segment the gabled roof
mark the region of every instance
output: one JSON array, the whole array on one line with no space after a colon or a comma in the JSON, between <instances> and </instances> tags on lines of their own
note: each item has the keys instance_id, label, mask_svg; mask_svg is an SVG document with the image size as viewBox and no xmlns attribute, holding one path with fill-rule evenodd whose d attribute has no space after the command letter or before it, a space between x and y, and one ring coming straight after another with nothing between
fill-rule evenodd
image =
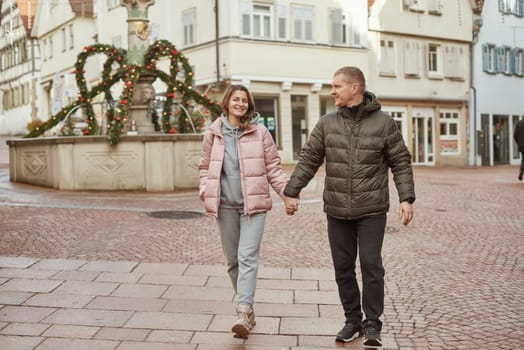
<instances>
[{"instance_id":1,"label":"gabled roof","mask_svg":"<svg viewBox=\"0 0 524 350\"><path fill-rule=\"evenodd\" d=\"M27 34L31 34L31 30L34 23L34 19L36 12L38 0L18 0L16 1L20 17L21 17L24 28Z\"/></svg>"},{"instance_id":2,"label":"gabled roof","mask_svg":"<svg viewBox=\"0 0 524 350\"><path fill-rule=\"evenodd\" d=\"M81 16L93 16L94 12L94 8L93 4L94 0L69 0L72 10L76 15Z\"/></svg>"}]
</instances>

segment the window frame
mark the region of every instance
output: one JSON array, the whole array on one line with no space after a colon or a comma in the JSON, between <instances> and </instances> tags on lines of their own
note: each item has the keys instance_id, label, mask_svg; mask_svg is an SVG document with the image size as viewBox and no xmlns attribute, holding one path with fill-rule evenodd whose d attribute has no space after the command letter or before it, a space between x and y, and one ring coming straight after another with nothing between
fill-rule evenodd
<instances>
[{"instance_id":1,"label":"window frame","mask_svg":"<svg viewBox=\"0 0 524 350\"><path fill-rule=\"evenodd\" d=\"M315 23L314 19L315 15L314 7L312 6L292 4L291 7L291 41L295 42L306 43L313 43L315 39L314 33ZM300 33L297 33L297 23L300 27ZM310 24L310 33L308 33L308 24ZM312 35L308 38L308 34Z\"/></svg>"},{"instance_id":2,"label":"window frame","mask_svg":"<svg viewBox=\"0 0 524 350\"><path fill-rule=\"evenodd\" d=\"M183 31L182 29L183 37L183 43L184 47L195 45L196 41L196 30L195 32L196 24L196 8L192 7L194 8L187 9L182 12L182 21Z\"/></svg>"},{"instance_id":3,"label":"window frame","mask_svg":"<svg viewBox=\"0 0 524 350\"><path fill-rule=\"evenodd\" d=\"M454 109L441 109L439 115L439 140L441 144L439 152L441 156L450 156L459 155L461 151L461 130L460 123L461 119L460 110ZM457 149L450 151L443 150L442 145L442 141L457 141ZM450 134L451 126L456 125L456 134ZM442 133L442 129L443 125L445 128L445 134ZM451 116L448 118L444 117L447 114ZM456 114L456 118L452 117Z\"/></svg>"}]
</instances>

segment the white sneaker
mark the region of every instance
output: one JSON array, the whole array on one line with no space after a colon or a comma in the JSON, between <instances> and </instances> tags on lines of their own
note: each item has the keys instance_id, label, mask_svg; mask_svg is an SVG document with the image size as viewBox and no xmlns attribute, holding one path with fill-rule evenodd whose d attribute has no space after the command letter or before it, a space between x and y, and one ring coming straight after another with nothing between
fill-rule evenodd
<instances>
[{"instance_id":1,"label":"white sneaker","mask_svg":"<svg viewBox=\"0 0 524 350\"><path fill-rule=\"evenodd\" d=\"M245 339L247 339L250 332L252 328L256 325L255 316L254 312L252 308L248 306L238 305L236 310L238 317L232 327L232 332L235 333L235 337Z\"/></svg>"}]
</instances>

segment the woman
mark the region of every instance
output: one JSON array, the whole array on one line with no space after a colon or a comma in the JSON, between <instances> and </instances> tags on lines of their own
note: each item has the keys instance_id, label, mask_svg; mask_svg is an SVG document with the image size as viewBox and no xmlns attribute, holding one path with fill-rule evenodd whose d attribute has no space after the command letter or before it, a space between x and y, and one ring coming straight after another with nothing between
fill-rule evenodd
<instances>
[{"instance_id":1,"label":"woman","mask_svg":"<svg viewBox=\"0 0 524 350\"><path fill-rule=\"evenodd\" d=\"M256 323L253 307L258 267L260 246L265 224L266 212L272 208L272 202L269 191L269 184L283 199L283 191L288 179L281 166L281 161L270 133L264 125L258 123L259 114L255 112L254 100L248 89L241 85L230 85L222 100L222 115L214 121L205 134L203 142L199 167L200 175L200 197L208 214L217 218L223 249L227 264L227 270L238 298L236 310L238 318L231 328L236 337L245 339Z\"/></svg>"}]
</instances>

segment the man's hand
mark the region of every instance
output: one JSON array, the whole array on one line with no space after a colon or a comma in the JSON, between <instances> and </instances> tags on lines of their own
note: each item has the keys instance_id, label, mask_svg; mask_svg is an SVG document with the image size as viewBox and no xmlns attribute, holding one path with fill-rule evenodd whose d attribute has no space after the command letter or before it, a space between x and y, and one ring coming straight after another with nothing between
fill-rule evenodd
<instances>
[{"instance_id":1,"label":"man's hand","mask_svg":"<svg viewBox=\"0 0 524 350\"><path fill-rule=\"evenodd\" d=\"M284 199L286 214L291 216L292 215L298 210L298 205L299 203L298 198L293 198L285 196Z\"/></svg>"},{"instance_id":2,"label":"man's hand","mask_svg":"<svg viewBox=\"0 0 524 350\"><path fill-rule=\"evenodd\" d=\"M409 203L406 201L400 203L399 216L400 220L403 225L408 225L411 221L413 219L414 213L413 205Z\"/></svg>"}]
</instances>

